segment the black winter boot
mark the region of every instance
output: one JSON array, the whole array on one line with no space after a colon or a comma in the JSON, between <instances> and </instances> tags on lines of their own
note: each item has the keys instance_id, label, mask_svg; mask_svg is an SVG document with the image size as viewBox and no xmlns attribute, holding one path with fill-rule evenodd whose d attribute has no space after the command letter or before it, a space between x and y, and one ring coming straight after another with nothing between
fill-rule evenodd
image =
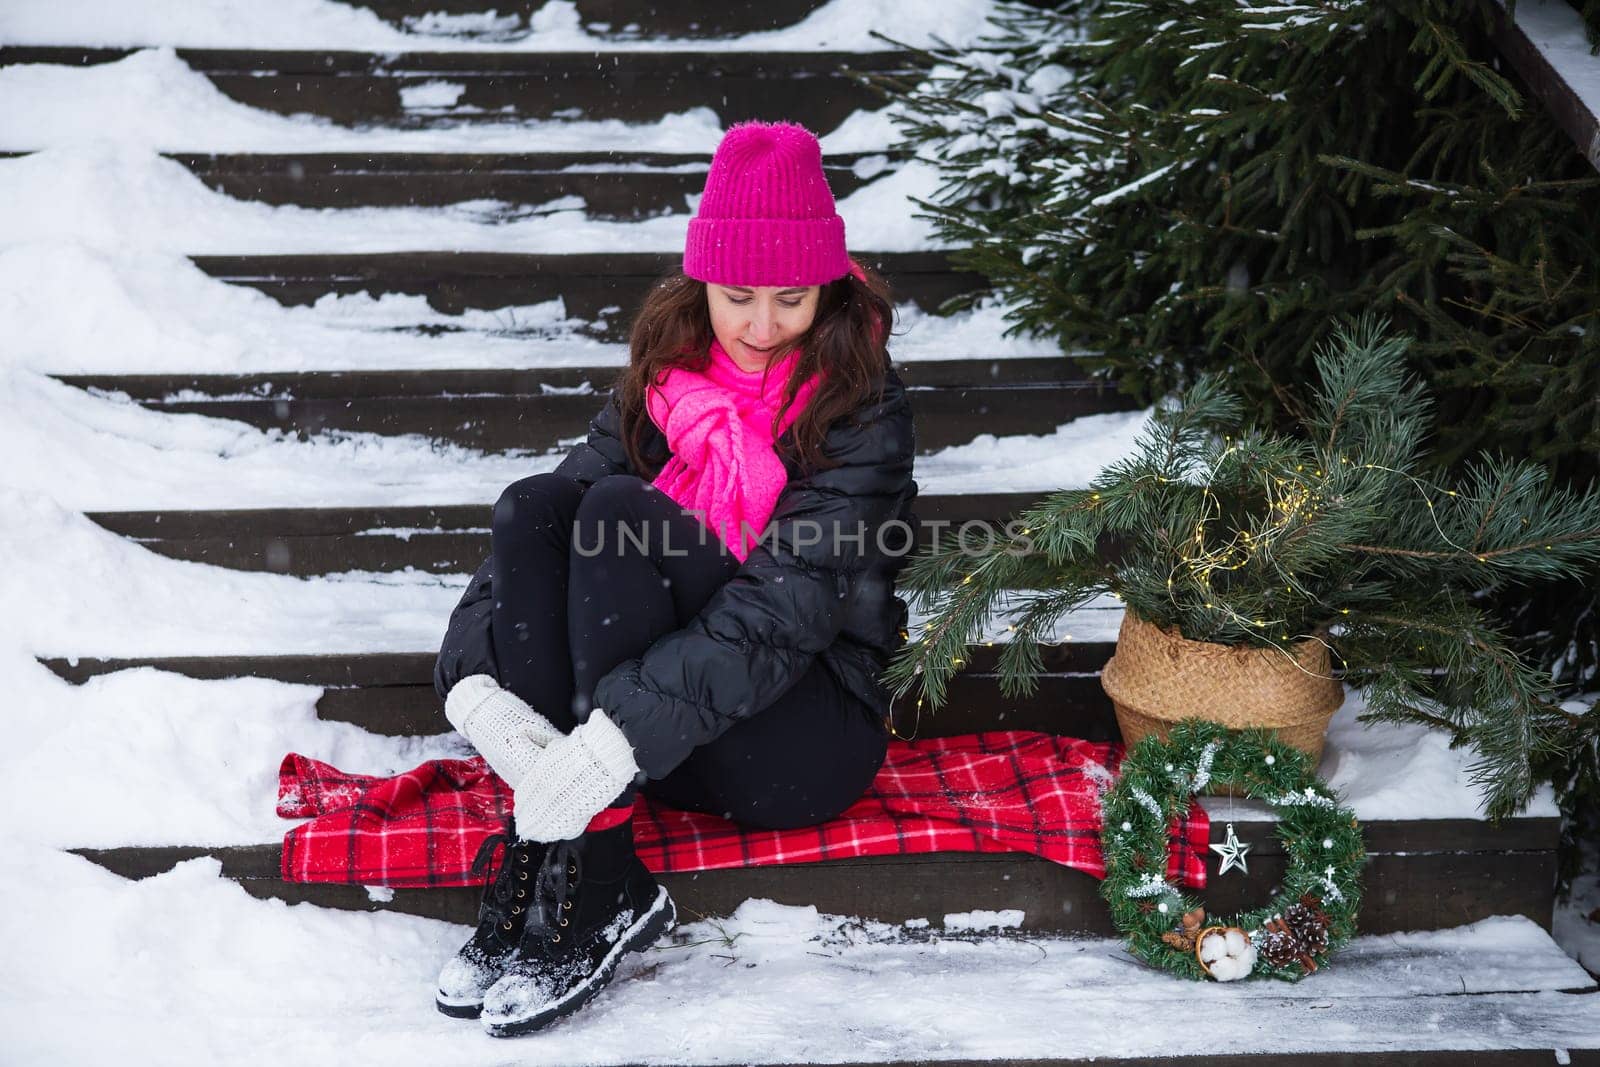
<instances>
[{"instance_id":1,"label":"black winter boot","mask_svg":"<svg viewBox=\"0 0 1600 1067\"><path fill-rule=\"evenodd\" d=\"M552 844L539 873L536 906L528 912L521 943L504 974L484 995L481 1019L490 1035L508 1037L529 1033L581 1008L609 982L624 952L644 950L673 925L676 915L671 898L634 854L631 819L618 826Z\"/></svg>"},{"instance_id":2,"label":"black winter boot","mask_svg":"<svg viewBox=\"0 0 1600 1067\"><path fill-rule=\"evenodd\" d=\"M444 965L439 976L436 1006L443 1014L460 1018L477 1018L482 1010L484 994L506 971L522 938L527 912L534 896L535 877L549 847L541 843L517 840L509 827L505 833L490 835L481 845L471 868L473 875L481 874L490 868L495 850L502 845L506 848L501 866L487 879L478 914L479 924L471 939Z\"/></svg>"}]
</instances>

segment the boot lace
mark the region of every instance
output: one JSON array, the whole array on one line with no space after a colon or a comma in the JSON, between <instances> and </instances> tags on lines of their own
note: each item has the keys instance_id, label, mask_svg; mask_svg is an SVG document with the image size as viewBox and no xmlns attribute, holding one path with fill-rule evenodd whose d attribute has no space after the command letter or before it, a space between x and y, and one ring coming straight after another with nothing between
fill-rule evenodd
<instances>
[{"instance_id":1,"label":"boot lace","mask_svg":"<svg viewBox=\"0 0 1600 1067\"><path fill-rule=\"evenodd\" d=\"M516 929L514 918L524 909L517 901L526 899L526 859L516 847L516 840L508 828L506 832L491 834L481 843L469 871L474 877L486 874L492 866L496 850L504 849L504 857L498 869L487 878L479 915L480 923L492 923L494 932L504 939Z\"/></svg>"},{"instance_id":2,"label":"boot lace","mask_svg":"<svg viewBox=\"0 0 1600 1067\"><path fill-rule=\"evenodd\" d=\"M550 934L550 943L560 943L563 939L563 933L570 924L570 912L573 905L573 891L582 881L582 855L576 839L554 843L540 871L537 890L541 916Z\"/></svg>"}]
</instances>

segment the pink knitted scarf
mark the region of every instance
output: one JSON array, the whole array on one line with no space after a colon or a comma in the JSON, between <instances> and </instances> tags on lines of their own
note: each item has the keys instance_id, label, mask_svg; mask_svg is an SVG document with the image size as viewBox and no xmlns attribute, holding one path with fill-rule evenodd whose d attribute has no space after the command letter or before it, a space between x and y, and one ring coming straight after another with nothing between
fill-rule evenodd
<instances>
[{"instance_id":1,"label":"pink knitted scarf","mask_svg":"<svg viewBox=\"0 0 1600 1067\"><path fill-rule=\"evenodd\" d=\"M672 367L658 384L647 390L646 405L650 417L663 432L673 454L653 483L683 508L696 512L742 563L761 536L788 478L785 467L774 449L774 441L794 422L818 387L816 377L803 384L775 432L773 424L798 352L793 352L765 370L746 371L713 339L710 346L710 364L701 372Z\"/></svg>"}]
</instances>

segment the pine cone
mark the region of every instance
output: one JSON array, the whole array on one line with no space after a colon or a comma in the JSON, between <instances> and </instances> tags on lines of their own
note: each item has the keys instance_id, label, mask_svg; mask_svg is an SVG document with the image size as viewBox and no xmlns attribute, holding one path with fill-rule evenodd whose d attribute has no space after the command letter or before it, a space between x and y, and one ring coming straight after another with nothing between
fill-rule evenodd
<instances>
[{"instance_id":1,"label":"pine cone","mask_svg":"<svg viewBox=\"0 0 1600 1067\"><path fill-rule=\"evenodd\" d=\"M1314 973L1318 968L1314 956L1327 948L1328 938L1325 915L1302 904L1290 905L1283 916L1276 916L1263 925L1263 935L1258 944L1259 955L1274 967L1283 967L1298 962L1304 974Z\"/></svg>"},{"instance_id":2,"label":"pine cone","mask_svg":"<svg viewBox=\"0 0 1600 1067\"><path fill-rule=\"evenodd\" d=\"M1285 967L1299 959L1300 953L1298 943L1293 934L1286 929L1275 929L1276 920L1265 927L1265 933L1255 940L1261 958L1274 967Z\"/></svg>"},{"instance_id":3,"label":"pine cone","mask_svg":"<svg viewBox=\"0 0 1600 1067\"><path fill-rule=\"evenodd\" d=\"M1323 902L1321 898L1309 893L1304 893L1299 899L1299 903L1312 911L1324 926L1331 926L1331 919L1320 909Z\"/></svg>"},{"instance_id":4,"label":"pine cone","mask_svg":"<svg viewBox=\"0 0 1600 1067\"><path fill-rule=\"evenodd\" d=\"M1283 920L1301 947L1301 955L1315 955L1326 951L1329 941L1329 917L1315 906L1308 906L1302 897L1302 902L1292 905L1285 910Z\"/></svg>"}]
</instances>

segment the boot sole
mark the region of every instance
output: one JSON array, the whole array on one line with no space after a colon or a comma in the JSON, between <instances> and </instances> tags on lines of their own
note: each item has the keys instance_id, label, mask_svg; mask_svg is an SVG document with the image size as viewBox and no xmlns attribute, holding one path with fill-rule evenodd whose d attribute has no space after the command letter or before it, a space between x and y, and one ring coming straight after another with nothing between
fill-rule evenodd
<instances>
[{"instance_id":1,"label":"boot sole","mask_svg":"<svg viewBox=\"0 0 1600 1067\"><path fill-rule=\"evenodd\" d=\"M449 998L436 991L436 1007L439 1012L449 1017L461 1019L477 1019L481 1014L483 1006L483 998L481 994L475 998ZM505 962L509 962L510 954L505 956Z\"/></svg>"},{"instance_id":2,"label":"boot sole","mask_svg":"<svg viewBox=\"0 0 1600 1067\"><path fill-rule=\"evenodd\" d=\"M558 1000L544 1006L535 1013L524 1018L484 1023L487 1034L496 1037L516 1037L536 1031L584 1006L608 984L623 954L647 948L674 925L676 918L675 905L664 887L658 887L657 896L650 909L635 922L606 956L599 967L590 978Z\"/></svg>"},{"instance_id":3,"label":"boot sole","mask_svg":"<svg viewBox=\"0 0 1600 1067\"><path fill-rule=\"evenodd\" d=\"M438 1011L449 1017L463 1019L476 1019L481 1015L483 1004L482 998L475 1001L462 1001L454 1002L445 1000L436 996L436 1007Z\"/></svg>"}]
</instances>

